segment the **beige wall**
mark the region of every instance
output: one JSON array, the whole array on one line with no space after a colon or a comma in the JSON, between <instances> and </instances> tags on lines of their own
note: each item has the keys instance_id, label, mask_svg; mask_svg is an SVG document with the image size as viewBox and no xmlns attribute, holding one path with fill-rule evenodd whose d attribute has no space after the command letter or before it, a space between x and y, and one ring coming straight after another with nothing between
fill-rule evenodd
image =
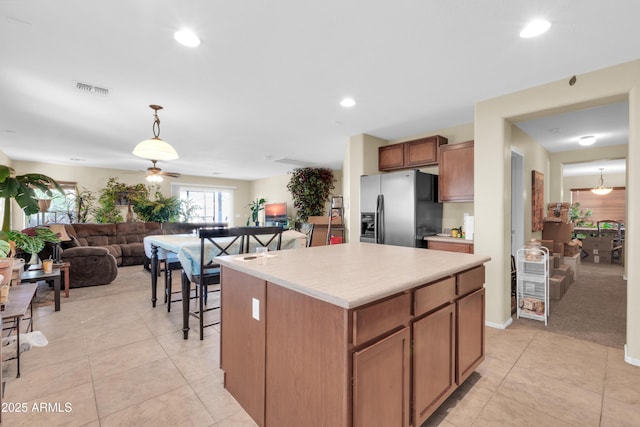
<instances>
[{"instance_id":1,"label":"beige wall","mask_svg":"<svg viewBox=\"0 0 640 427\"><path fill-rule=\"evenodd\" d=\"M34 173L41 173L49 176L57 181L72 181L77 183L80 189L87 189L98 196L100 189L104 187L110 177L116 177L121 182L127 184L146 183L144 178L145 172L130 171L111 169L86 167L22 161L12 161L17 174ZM246 207L250 200L250 181L209 178L184 175L180 178L172 178L166 177L158 188L165 195L171 195L171 183L179 183L183 185L201 185L225 187L234 189L234 225L244 225ZM19 229L24 225L24 214L17 206L12 209L12 228Z\"/></svg>"},{"instance_id":2,"label":"beige wall","mask_svg":"<svg viewBox=\"0 0 640 427\"><path fill-rule=\"evenodd\" d=\"M447 138L449 144L456 144L474 139L474 129L473 122L448 128L438 129L395 140L389 141L389 144L408 141L434 135L439 135ZM463 225L465 213L472 215L474 214L474 202L461 202L451 203L447 202L443 204L443 218L442 225L443 229L449 229ZM424 173L439 174L439 166L425 167L419 169Z\"/></svg>"},{"instance_id":3,"label":"beige wall","mask_svg":"<svg viewBox=\"0 0 640 427\"><path fill-rule=\"evenodd\" d=\"M567 176L563 177L563 200L559 201L567 202L571 202L571 189L580 188L592 188L597 186L600 178L599 174L595 175L575 176ZM626 187L626 175L621 173L615 174L604 174L604 183L606 187Z\"/></svg>"},{"instance_id":4,"label":"beige wall","mask_svg":"<svg viewBox=\"0 0 640 427\"><path fill-rule=\"evenodd\" d=\"M542 172L545 178L544 183L544 203L546 204L550 199L550 189L555 185L549 177L550 175L549 154L546 149L519 129L517 126L511 126L511 147L524 156L524 175L523 179L524 195L524 206L523 210L524 216L524 243L532 238L541 239L542 235L541 231L533 232L532 229L532 196L531 198L532 171ZM509 192L511 190L509 181ZM509 226L511 217L509 216ZM511 214L511 210L509 210L509 215Z\"/></svg>"},{"instance_id":5,"label":"beige wall","mask_svg":"<svg viewBox=\"0 0 640 427\"><path fill-rule=\"evenodd\" d=\"M250 187L250 200L254 200L261 197L266 199L268 203L287 202L287 215L295 220L297 211L294 206L291 194L287 189L287 185L291 178L291 174L286 174L252 181ZM343 187L342 171L333 170L334 178L334 190L332 190L331 195L342 195ZM260 222L264 221L264 213L261 211ZM250 210L247 206L245 210L248 218ZM325 208L328 215L329 201Z\"/></svg>"},{"instance_id":6,"label":"beige wall","mask_svg":"<svg viewBox=\"0 0 640 427\"><path fill-rule=\"evenodd\" d=\"M615 145L617 146L597 147L566 152L553 153L550 155L552 179L556 182L560 182L561 184L553 187L551 195L553 201L559 200L566 201L570 201L570 194L566 193L567 185L563 183L564 178L562 172L564 164L578 163L604 159L622 159L627 158L628 150L629 145ZM597 184L598 177L588 184L584 187L590 187ZM608 179L604 179L608 186Z\"/></svg>"},{"instance_id":7,"label":"beige wall","mask_svg":"<svg viewBox=\"0 0 640 427\"><path fill-rule=\"evenodd\" d=\"M640 59L628 63L578 76L576 85L571 86L563 80L477 103L475 110L475 206L476 227L475 244L476 253L489 255L492 259L487 265L486 286L486 317L488 324L498 327L507 327L511 321L510 304L509 229L508 225L510 198L510 147L512 139L510 122L541 112L550 114L563 110L628 99L629 103L629 134L627 180L627 212L635 212L640 206L640 195L635 187L640 181L640 168L634 167L640 160L640 95ZM640 298L640 271L635 263L627 263L628 292L627 297L627 343L625 347L625 361L640 365L640 312L637 308ZM637 259L640 239L639 220L635 215L627 215L626 259ZM553 183L556 171L552 170L550 174Z\"/></svg>"}]
</instances>

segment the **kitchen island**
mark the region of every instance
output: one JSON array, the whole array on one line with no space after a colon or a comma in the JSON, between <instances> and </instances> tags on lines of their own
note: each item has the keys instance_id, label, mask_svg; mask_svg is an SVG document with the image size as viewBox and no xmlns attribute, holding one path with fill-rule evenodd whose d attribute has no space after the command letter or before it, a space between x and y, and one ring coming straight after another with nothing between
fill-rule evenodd
<instances>
[{"instance_id":1,"label":"kitchen island","mask_svg":"<svg viewBox=\"0 0 640 427\"><path fill-rule=\"evenodd\" d=\"M222 266L221 293L221 368L225 374L225 387L260 426L276 427L299 426L419 426L473 371L484 359L484 263L490 260L485 256L362 243L352 243L273 252L263 265L252 257L237 255L216 258Z\"/></svg>"}]
</instances>

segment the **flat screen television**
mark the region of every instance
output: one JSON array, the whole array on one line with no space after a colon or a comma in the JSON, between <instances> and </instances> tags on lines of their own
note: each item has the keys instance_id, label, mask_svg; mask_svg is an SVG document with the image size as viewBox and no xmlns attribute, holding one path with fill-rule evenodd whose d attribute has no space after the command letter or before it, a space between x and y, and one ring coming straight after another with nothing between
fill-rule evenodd
<instances>
[{"instance_id":1,"label":"flat screen television","mask_svg":"<svg viewBox=\"0 0 640 427\"><path fill-rule=\"evenodd\" d=\"M287 206L285 202L281 203L273 203L265 204L265 226L285 226L287 223Z\"/></svg>"}]
</instances>

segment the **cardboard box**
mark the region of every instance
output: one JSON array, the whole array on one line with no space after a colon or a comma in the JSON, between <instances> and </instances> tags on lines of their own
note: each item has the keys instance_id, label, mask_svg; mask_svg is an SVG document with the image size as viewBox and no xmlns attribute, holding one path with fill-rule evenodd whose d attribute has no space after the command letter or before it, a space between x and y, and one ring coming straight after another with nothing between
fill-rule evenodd
<instances>
[{"instance_id":1,"label":"cardboard box","mask_svg":"<svg viewBox=\"0 0 640 427\"><path fill-rule=\"evenodd\" d=\"M562 275L554 275L549 278L549 299L557 301L561 299L565 293L565 289L566 277Z\"/></svg>"},{"instance_id":2,"label":"cardboard box","mask_svg":"<svg viewBox=\"0 0 640 427\"><path fill-rule=\"evenodd\" d=\"M573 280L573 271L571 267L569 265L565 264L561 264L558 268L554 268L552 272L552 276L561 275L567 278L567 280Z\"/></svg>"},{"instance_id":3,"label":"cardboard box","mask_svg":"<svg viewBox=\"0 0 640 427\"><path fill-rule=\"evenodd\" d=\"M541 245L545 247L549 250L550 253L554 253L553 248L554 243L553 240L540 240Z\"/></svg>"},{"instance_id":4,"label":"cardboard box","mask_svg":"<svg viewBox=\"0 0 640 427\"><path fill-rule=\"evenodd\" d=\"M553 248L553 253L562 254L564 254L564 249L565 243L554 243Z\"/></svg>"},{"instance_id":5,"label":"cardboard box","mask_svg":"<svg viewBox=\"0 0 640 427\"><path fill-rule=\"evenodd\" d=\"M581 257L579 253L578 254L571 256L564 256L564 264L569 265L571 268L573 272L573 280L576 281L579 275L581 261Z\"/></svg>"},{"instance_id":6,"label":"cardboard box","mask_svg":"<svg viewBox=\"0 0 640 427\"><path fill-rule=\"evenodd\" d=\"M586 251L590 253L595 249L600 250L611 251L613 248L613 239L610 237L588 237L582 241L582 248Z\"/></svg>"},{"instance_id":7,"label":"cardboard box","mask_svg":"<svg viewBox=\"0 0 640 427\"><path fill-rule=\"evenodd\" d=\"M572 257L580 254L580 247L578 246L570 246L569 244L565 244L564 247L564 256L567 257Z\"/></svg>"},{"instance_id":8,"label":"cardboard box","mask_svg":"<svg viewBox=\"0 0 640 427\"><path fill-rule=\"evenodd\" d=\"M596 249L597 253L595 253L588 251L588 256L581 261L586 262L600 264L610 264L612 257L612 251L597 250Z\"/></svg>"},{"instance_id":9,"label":"cardboard box","mask_svg":"<svg viewBox=\"0 0 640 427\"><path fill-rule=\"evenodd\" d=\"M569 223L545 222L544 227L542 233L542 240L552 240L556 243L565 243L570 241L572 236L573 228L573 224Z\"/></svg>"}]
</instances>

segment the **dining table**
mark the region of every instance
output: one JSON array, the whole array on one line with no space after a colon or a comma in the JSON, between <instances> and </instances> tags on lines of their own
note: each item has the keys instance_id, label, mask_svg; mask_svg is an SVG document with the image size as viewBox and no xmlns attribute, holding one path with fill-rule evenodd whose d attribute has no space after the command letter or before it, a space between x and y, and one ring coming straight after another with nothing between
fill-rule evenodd
<instances>
[{"instance_id":1,"label":"dining table","mask_svg":"<svg viewBox=\"0 0 640 427\"><path fill-rule=\"evenodd\" d=\"M156 307L157 297L157 285L160 262L165 260L165 263L179 261L185 274L189 277L199 271L200 261L200 252L201 240L197 234L172 234L168 235L149 235L143 239L145 253L150 260L152 306ZM286 230L282 233L281 250L306 247L306 234L293 230ZM217 256L221 255L219 247L205 241L205 264L210 262ZM234 237L217 237L212 240L223 246L226 242L232 241ZM229 253L240 253L240 242L238 239L229 249ZM249 248L249 252L254 252L256 243L252 241ZM275 250L276 241L272 241L269 250Z\"/></svg>"}]
</instances>

